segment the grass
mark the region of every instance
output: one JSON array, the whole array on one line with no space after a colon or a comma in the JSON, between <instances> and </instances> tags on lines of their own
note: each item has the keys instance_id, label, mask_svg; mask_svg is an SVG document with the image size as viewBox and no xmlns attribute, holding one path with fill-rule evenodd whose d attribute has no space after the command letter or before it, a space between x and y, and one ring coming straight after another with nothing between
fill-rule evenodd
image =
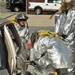
<instances>
[{"instance_id":1,"label":"grass","mask_svg":"<svg viewBox=\"0 0 75 75\"><path fill-rule=\"evenodd\" d=\"M6 6L6 2L0 2L0 6Z\"/></svg>"}]
</instances>

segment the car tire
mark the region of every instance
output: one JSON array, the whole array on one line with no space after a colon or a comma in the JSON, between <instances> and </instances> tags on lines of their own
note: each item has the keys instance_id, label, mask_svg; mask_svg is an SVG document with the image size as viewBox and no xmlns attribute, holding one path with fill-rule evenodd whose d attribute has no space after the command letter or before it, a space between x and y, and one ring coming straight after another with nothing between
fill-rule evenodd
<instances>
[{"instance_id":1,"label":"car tire","mask_svg":"<svg viewBox=\"0 0 75 75\"><path fill-rule=\"evenodd\" d=\"M14 7L14 11L17 12L21 10L17 7Z\"/></svg>"},{"instance_id":2,"label":"car tire","mask_svg":"<svg viewBox=\"0 0 75 75\"><path fill-rule=\"evenodd\" d=\"M40 8L36 8L35 10L35 14L39 15L40 14L42 13L42 9Z\"/></svg>"}]
</instances>

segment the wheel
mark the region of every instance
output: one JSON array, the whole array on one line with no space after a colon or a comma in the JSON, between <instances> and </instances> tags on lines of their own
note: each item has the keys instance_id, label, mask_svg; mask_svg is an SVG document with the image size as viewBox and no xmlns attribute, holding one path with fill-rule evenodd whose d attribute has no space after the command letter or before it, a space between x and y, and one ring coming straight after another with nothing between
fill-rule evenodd
<instances>
[{"instance_id":1,"label":"wheel","mask_svg":"<svg viewBox=\"0 0 75 75\"><path fill-rule=\"evenodd\" d=\"M17 7L14 7L14 11L17 12L21 10Z\"/></svg>"},{"instance_id":2,"label":"wheel","mask_svg":"<svg viewBox=\"0 0 75 75\"><path fill-rule=\"evenodd\" d=\"M36 8L35 11L36 14L38 15L42 13L42 9L40 8Z\"/></svg>"}]
</instances>

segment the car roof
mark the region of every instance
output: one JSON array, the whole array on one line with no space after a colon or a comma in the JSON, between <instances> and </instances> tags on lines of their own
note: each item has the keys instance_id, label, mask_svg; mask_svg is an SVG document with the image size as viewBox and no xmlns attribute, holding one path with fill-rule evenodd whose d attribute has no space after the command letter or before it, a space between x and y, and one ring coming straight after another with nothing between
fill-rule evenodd
<instances>
[{"instance_id":1,"label":"car roof","mask_svg":"<svg viewBox=\"0 0 75 75\"><path fill-rule=\"evenodd\" d=\"M11 21L7 19L3 18L0 18L0 27L5 24L7 24L11 23Z\"/></svg>"}]
</instances>

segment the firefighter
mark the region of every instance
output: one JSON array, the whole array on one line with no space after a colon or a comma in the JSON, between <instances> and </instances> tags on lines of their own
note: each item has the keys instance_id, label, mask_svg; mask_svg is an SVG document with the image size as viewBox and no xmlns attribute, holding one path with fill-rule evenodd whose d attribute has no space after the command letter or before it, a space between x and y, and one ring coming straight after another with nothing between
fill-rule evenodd
<instances>
[{"instance_id":1,"label":"firefighter","mask_svg":"<svg viewBox=\"0 0 75 75\"><path fill-rule=\"evenodd\" d=\"M59 69L55 67L56 72L55 71L54 71L56 74L54 74L52 75L57 75L57 74L58 71L59 73L62 68L63 69L67 70L66 69L71 65L70 61L71 62L70 58L69 57L71 56L64 56L67 55L71 55L68 53L70 53L68 48L67 47L64 43L64 42L59 39L63 39L61 37L56 34L52 32L50 32L46 30L39 30L41 31L36 31L33 33L32 33L31 37L31 41L33 45L33 46L30 50L30 61L31 65L35 66L34 67L34 70L35 74L40 75L50 75L50 73L53 69L54 70L54 65L57 64L55 62L59 60L59 62L58 64L57 62L58 65L56 66L58 66L60 62L60 65L59 68ZM65 64L62 63L65 62L66 63L67 62L69 62L66 64ZM68 65L68 67L66 68L66 65ZM62 59L66 59L66 61L64 60ZM50 51L52 53L49 53ZM61 68L60 66L61 66L63 67ZM47 55L49 54L50 56ZM61 64L60 61L62 62ZM54 59L53 57L54 55ZM51 59L51 63L50 61ZM59 75L60 74L58 73L58 74ZM69 52L66 52L67 51ZM65 54L66 53L68 54ZM69 65L68 64L69 63Z\"/></svg>"},{"instance_id":2,"label":"firefighter","mask_svg":"<svg viewBox=\"0 0 75 75\"><path fill-rule=\"evenodd\" d=\"M18 14L15 18L15 19L17 22L17 24L15 24L16 30L17 28L18 33L20 36L20 37L24 39L26 43L28 42L30 34L30 30L29 29L27 19L28 21L28 17L25 13L22 13Z\"/></svg>"},{"instance_id":3,"label":"firefighter","mask_svg":"<svg viewBox=\"0 0 75 75\"><path fill-rule=\"evenodd\" d=\"M64 11L60 13L59 12L58 17L56 21L55 28L55 32L59 35L60 35L64 38L64 42L70 50L71 52L71 56L73 68L73 70L72 70L70 75L75 75L75 57L74 59L75 55L75 10L73 10L74 4L74 0L73 0L70 2L63 5L65 5L64 8L66 7L66 9L62 10ZM68 7L69 7L69 8L68 9Z\"/></svg>"},{"instance_id":4,"label":"firefighter","mask_svg":"<svg viewBox=\"0 0 75 75\"><path fill-rule=\"evenodd\" d=\"M25 13L21 13L19 14L15 17L16 18L11 20L11 22L12 22L17 30L18 34L19 34L20 38L21 39L22 43L23 46L25 47L21 49L19 56L20 59L17 59L17 62L19 62L17 63L17 68L19 68L20 69L22 65L22 67L25 68L21 70L22 72L26 72L26 75L31 75L30 72L26 71L28 67L28 64L27 65L25 61L27 61L28 58L29 57L29 51L28 51L28 47L27 44L30 37L30 30L29 30L28 22L27 21L28 20L28 16ZM21 61L21 63L19 63ZM20 60L21 59L21 60ZM24 63L23 62L24 62ZM25 64L25 65L24 65ZM24 71L25 70L25 71Z\"/></svg>"},{"instance_id":5,"label":"firefighter","mask_svg":"<svg viewBox=\"0 0 75 75\"><path fill-rule=\"evenodd\" d=\"M72 14L71 10L72 12L73 10L74 4L74 0L63 0L61 8L57 11L59 12L56 12L55 19L55 31L54 29L55 33L59 33L58 34L63 36L65 39L65 35L63 35L63 31L65 26L65 24L67 20L70 16L67 15L71 13Z\"/></svg>"}]
</instances>

